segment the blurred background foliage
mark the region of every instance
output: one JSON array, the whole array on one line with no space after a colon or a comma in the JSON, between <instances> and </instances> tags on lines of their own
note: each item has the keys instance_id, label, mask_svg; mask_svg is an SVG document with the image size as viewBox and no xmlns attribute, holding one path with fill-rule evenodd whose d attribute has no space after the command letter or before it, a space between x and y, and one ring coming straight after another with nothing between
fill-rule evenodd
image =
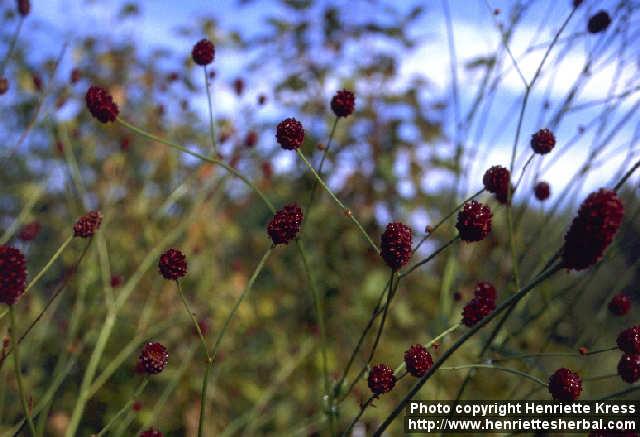
<instances>
[{"instance_id":1,"label":"blurred background foliage","mask_svg":"<svg viewBox=\"0 0 640 437\"><path fill-rule=\"evenodd\" d=\"M60 59L41 57L33 35L46 33L46 26L25 24L5 73L12 88L1 98L2 168L0 175L0 230L27 255L30 275L38 271L72 231L74 220L89 209L101 209L106 220L76 272L71 269L87 242L75 240L38 286L16 306L22 328L42 310L56 285L72 274L69 284L22 347L23 371L32 402L42 408L37 420L45 435L63 435L98 333L109 316L109 301L129 285L135 288L117 317L96 375L107 375L87 404L78 435L95 433L126 403L139 383L133 369L140 345L151 338L169 347L169 367L154 379L136 405L116 426L117 434L131 435L144 426L154 425L168 435L196 435L203 364L190 320L184 313L173 283L162 280L155 268L159 252L174 246L188 254L189 272L182 285L211 342L270 242L264 229L272 214L254 193L224 170L180 155L163 145L137 137L117 124L99 125L84 108L84 93L91 83L107 87L119 105L123 119L205 154L210 152L203 72L190 61L190 45L205 35L214 42L218 53L231 52L243 61L242 77L226 77L215 61L211 81L233 88L236 111L216 114L216 134L222 159L256 182L278 208L292 200L306 206L314 181L304 166L281 150L274 140L275 124L287 115L301 119L307 132L303 150L317 166L334 120L328 103L336 89L352 89L356 95L356 113L338 123L323 174L377 242L388 220L416 223L413 217L423 213L436 223L464 198L481 187L480 175L472 174L460 156L472 143L456 150L458 138L447 128L452 101L435 93L429 81L417 76L399 81L399 59L423 41L416 29L426 7L396 7L390 2L366 1L369 13L354 20L350 3L285 0L280 5L287 13L268 16L259 31L249 35L224 25L224 16L203 16L194 24L176 23L176 38L185 43L183 53L165 48L141 50L134 38L115 43L108 33L60 42ZM210 435L308 435L326 432L318 331L310 289L296 247L278 246L231 325L210 383L207 428ZM525 300L503 330L488 356L545 351L576 352L579 345L594 349L612 346L617 332L638 317L637 308L623 320L614 320L603 308L613 294L624 290L637 299L639 238L637 186L624 192L627 221L603 263L587 273L558 275ZM514 291L504 207L485 194L481 196L494 210L493 233L480 244L456 244L402 283L375 360L396 367L410 344L426 342L460 320L461 309L479 280L492 281L503 298ZM317 190L312 208L306 211L301 239L326 308L331 377L337 380L388 278L388 269L324 191ZM524 282L557 250L576 205L560 201L555 208L539 208L527 194L513 205ZM616 353L508 363L545 379L558 367L576 368L584 378L615 372ZM536 388L512 375L480 369L463 396L470 399L519 398ZM8 433L21 417L13 373L6 364L0 375L0 434ZM419 399L454 399L466 373L441 370L422 390ZM373 429L411 385L406 379L365 414L356 432ZM339 409L339 424L347 425L369 393L364 380ZM493 79L497 63L509 62L503 50L468 62L467 68ZM8 48L18 22L12 0L2 4L2 53ZM456 235L451 218L413 258L417 261ZM450 365L474 363L489 328L454 355ZM617 378L585 386L584 399L601 396L625 385ZM42 227L34 242L19 241L14 230L36 220ZM131 3L114 13L122 20L136 20L144 4ZM453 182L428 191L422 181L444 173ZM515 26L524 6L502 13ZM400 158L408 159L408 177L397 176ZM430 352L437 358L452 336ZM414 243L425 235L425 229L414 227ZM417 146L430 148L427 160L416 152ZM270 88L253 87L259 78L268 80ZM0 333L7 334L8 321L0 320ZM254 146L246 143L252 131L257 137ZM549 398L545 391L536 391L533 398Z\"/></svg>"}]
</instances>

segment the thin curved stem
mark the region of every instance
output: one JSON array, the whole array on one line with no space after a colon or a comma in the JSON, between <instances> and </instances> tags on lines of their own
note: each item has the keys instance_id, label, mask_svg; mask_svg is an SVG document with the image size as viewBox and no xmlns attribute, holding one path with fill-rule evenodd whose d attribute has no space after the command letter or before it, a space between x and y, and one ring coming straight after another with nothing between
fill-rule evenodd
<instances>
[{"instance_id":1,"label":"thin curved stem","mask_svg":"<svg viewBox=\"0 0 640 437\"><path fill-rule=\"evenodd\" d=\"M179 295L185 308L191 319L198 334L206 357L209 363L211 363L212 359L209 353L206 341L203 334L199 324L195 316L195 314L191 309L182 289L180 281L176 279L177 290L178 288Z\"/></svg>"},{"instance_id":2,"label":"thin curved stem","mask_svg":"<svg viewBox=\"0 0 640 437\"><path fill-rule=\"evenodd\" d=\"M17 341L17 326L13 305L9 306L11 342L15 345L13 354L14 360L14 368L21 402L31 435L34 437L36 436L36 431L34 423L32 419L25 392L21 374L21 368L19 351L19 347Z\"/></svg>"},{"instance_id":3,"label":"thin curved stem","mask_svg":"<svg viewBox=\"0 0 640 437\"><path fill-rule=\"evenodd\" d=\"M330 148L336 129L340 117L336 116L333 123L327 143L324 149L322 157L318 166L317 174L321 176L323 167ZM305 209L305 213L307 214L311 207L318 184L318 180L315 179L310 193L308 202Z\"/></svg>"},{"instance_id":4,"label":"thin curved stem","mask_svg":"<svg viewBox=\"0 0 640 437\"><path fill-rule=\"evenodd\" d=\"M453 325L435 337L423 346L428 349L436 343L440 341L440 340L456 330L462 325L462 321L458 323ZM394 374L397 375L406 368L406 364L404 361L394 370Z\"/></svg>"},{"instance_id":5,"label":"thin curved stem","mask_svg":"<svg viewBox=\"0 0 640 437\"><path fill-rule=\"evenodd\" d=\"M24 22L24 17L20 15L19 21L10 43L9 48L4 58L0 67L0 76L3 76L7 65L15 48L22 26Z\"/></svg>"},{"instance_id":6,"label":"thin curved stem","mask_svg":"<svg viewBox=\"0 0 640 437\"><path fill-rule=\"evenodd\" d=\"M212 100L209 80L206 65L203 68L205 80L205 85L208 103L208 104L210 131L212 150L214 154L217 148L216 146L215 129L215 125L214 121Z\"/></svg>"},{"instance_id":7,"label":"thin curved stem","mask_svg":"<svg viewBox=\"0 0 640 437\"><path fill-rule=\"evenodd\" d=\"M206 410L207 392L208 382L210 371L212 366L209 364L207 364L204 375L203 380L201 391L201 404L199 420L198 429L198 437L202 437L204 434L204 426Z\"/></svg>"},{"instance_id":8,"label":"thin curved stem","mask_svg":"<svg viewBox=\"0 0 640 437\"><path fill-rule=\"evenodd\" d=\"M137 127L118 117L116 120L122 125L128 129L150 140L159 142L175 149L181 152L197 158L203 161L211 163L222 167L230 173L242 180L246 185L258 195L271 211L275 213L275 209L273 205L262 191L251 181L235 169L219 159L208 157L196 152L190 150L183 146L161 138L155 135L145 131Z\"/></svg>"},{"instance_id":9,"label":"thin curved stem","mask_svg":"<svg viewBox=\"0 0 640 437\"><path fill-rule=\"evenodd\" d=\"M120 409L97 435L97 437L100 437L106 434L106 433L118 420L125 412L129 411L136 398L140 396L150 379L146 378L143 381L126 404Z\"/></svg>"},{"instance_id":10,"label":"thin curved stem","mask_svg":"<svg viewBox=\"0 0 640 437\"><path fill-rule=\"evenodd\" d=\"M415 264L407 270L399 274L397 278L401 279L408 275L415 270L430 261L453 244L460 239L459 235L450 240L435 251L427 257L421 260Z\"/></svg>"},{"instance_id":11,"label":"thin curved stem","mask_svg":"<svg viewBox=\"0 0 640 437\"><path fill-rule=\"evenodd\" d=\"M214 362L216 357L219 347L231 321L235 315L241 303L249 293L258 276L262 270L269 256L275 247L271 246L265 253L254 271L245 288L234 304L233 308L227 317L217 337L211 353L212 359Z\"/></svg>"},{"instance_id":12,"label":"thin curved stem","mask_svg":"<svg viewBox=\"0 0 640 437\"><path fill-rule=\"evenodd\" d=\"M36 275L29 283L25 289L25 294L32 289L42 277L50 268L53 264L60 256L69 244L70 244L74 237L71 235L65 240L45 265Z\"/></svg>"},{"instance_id":13,"label":"thin curved stem","mask_svg":"<svg viewBox=\"0 0 640 437\"><path fill-rule=\"evenodd\" d=\"M544 387L547 387L547 383L538 378L524 372L515 369L499 366L488 364L471 364L467 365L464 365L452 367L441 367L441 370L460 370L476 368L480 368L493 369L517 375L523 377L532 381Z\"/></svg>"},{"instance_id":14,"label":"thin curved stem","mask_svg":"<svg viewBox=\"0 0 640 437\"><path fill-rule=\"evenodd\" d=\"M306 165L312 173L318 182L325 190L356 226L365 238L375 251L376 253L380 253L380 251L376 245L360 223L355 217L349 208L346 207L337 197L321 178L300 149L296 149L296 152Z\"/></svg>"}]
</instances>

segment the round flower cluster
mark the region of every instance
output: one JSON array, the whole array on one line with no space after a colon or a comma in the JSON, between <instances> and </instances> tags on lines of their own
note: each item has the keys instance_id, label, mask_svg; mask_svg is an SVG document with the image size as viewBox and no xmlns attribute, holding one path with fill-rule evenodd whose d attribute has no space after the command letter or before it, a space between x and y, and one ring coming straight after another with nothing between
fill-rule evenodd
<instances>
[{"instance_id":1,"label":"round flower cluster","mask_svg":"<svg viewBox=\"0 0 640 437\"><path fill-rule=\"evenodd\" d=\"M100 211L91 211L86 214L78 219L74 225L73 229L74 231L74 237L87 238L92 237L97 231L99 229L102 222L102 215Z\"/></svg>"},{"instance_id":2,"label":"round flower cluster","mask_svg":"<svg viewBox=\"0 0 640 437\"><path fill-rule=\"evenodd\" d=\"M603 10L601 10L589 18L587 28L588 32L594 34L599 33L604 31L608 28L612 21L608 13Z\"/></svg>"},{"instance_id":3,"label":"round flower cluster","mask_svg":"<svg viewBox=\"0 0 640 437\"><path fill-rule=\"evenodd\" d=\"M498 199L506 199L508 192L510 181L510 171L506 168L498 165L490 168L486 171L483 177L483 184L486 190L491 193L494 193Z\"/></svg>"},{"instance_id":4,"label":"round flower cluster","mask_svg":"<svg viewBox=\"0 0 640 437\"><path fill-rule=\"evenodd\" d=\"M547 200L550 196L550 186L547 182L543 181L539 181L534 187L534 194L537 200L542 201L540 202Z\"/></svg>"},{"instance_id":5,"label":"round flower cluster","mask_svg":"<svg viewBox=\"0 0 640 437\"><path fill-rule=\"evenodd\" d=\"M27 274L25 257L20 250L6 245L0 245L0 302L9 305L14 305L24 292Z\"/></svg>"},{"instance_id":6,"label":"round flower cluster","mask_svg":"<svg viewBox=\"0 0 640 437\"><path fill-rule=\"evenodd\" d=\"M474 298L464 306L462 314L462 321L466 326L471 327L488 315L495 309L496 305L497 293L494 286L487 282L480 282L476 284L474 292Z\"/></svg>"},{"instance_id":7,"label":"round flower cluster","mask_svg":"<svg viewBox=\"0 0 640 437\"><path fill-rule=\"evenodd\" d=\"M40 232L41 226L38 221L34 221L24 225L21 229L18 235L19 239L26 242L34 240Z\"/></svg>"},{"instance_id":8,"label":"round flower cluster","mask_svg":"<svg viewBox=\"0 0 640 437\"><path fill-rule=\"evenodd\" d=\"M618 348L624 352L624 353L621 357L617 367L618 373L623 381L632 384L640 379L640 325L635 325L621 332L618 336L616 341Z\"/></svg>"},{"instance_id":9,"label":"round flower cluster","mask_svg":"<svg viewBox=\"0 0 640 437\"><path fill-rule=\"evenodd\" d=\"M337 117L346 117L352 114L354 110L355 104L355 98L354 94L350 91L346 90L340 90L342 91L337 91L331 100L330 104L332 110Z\"/></svg>"},{"instance_id":10,"label":"round flower cluster","mask_svg":"<svg viewBox=\"0 0 640 437\"><path fill-rule=\"evenodd\" d=\"M193 46L192 53L192 58L196 64L201 66L205 66L209 64L214 61L215 55L215 48L212 42L207 39L202 39Z\"/></svg>"},{"instance_id":11,"label":"round flower cluster","mask_svg":"<svg viewBox=\"0 0 640 437\"><path fill-rule=\"evenodd\" d=\"M285 206L280 210L276 212L274 216L267 226L267 232L271 239L274 245L283 244L287 244L296 237L299 232L304 217L302 210L296 203L292 203Z\"/></svg>"},{"instance_id":12,"label":"round flower cluster","mask_svg":"<svg viewBox=\"0 0 640 437\"><path fill-rule=\"evenodd\" d=\"M0 95L3 95L8 91L9 87L9 81L4 77L0 76Z\"/></svg>"},{"instance_id":13,"label":"round flower cluster","mask_svg":"<svg viewBox=\"0 0 640 437\"><path fill-rule=\"evenodd\" d=\"M599 191L591 193L582 204L567 233L564 237L565 241L562 255L564 267L575 270L583 270L597 263L613 239L622 221L624 209L622 204L614 191L600 189Z\"/></svg>"},{"instance_id":14,"label":"round flower cluster","mask_svg":"<svg viewBox=\"0 0 640 437\"><path fill-rule=\"evenodd\" d=\"M159 343L155 342L150 342L145 344L139 356L138 365L140 371L149 374L157 374L163 371L167 365L169 356L166 347Z\"/></svg>"},{"instance_id":15,"label":"round flower cluster","mask_svg":"<svg viewBox=\"0 0 640 437\"><path fill-rule=\"evenodd\" d=\"M368 378L368 386L372 392L376 397L392 390L396 382L396 378L392 369L388 366L384 364L378 364L373 367L370 372Z\"/></svg>"},{"instance_id":16,"label":"round flower cluster","mask_svg":"<svg viewBox=\"0 0 640 437\"><path fill-rule=\"evenodd\" d=\"M412 255L412 234L411 229L402 223L398 222L388 223L385 231L381 237L381 256L387 265L393 270L397 270L406 265Z\"/></svg>"},{"instance_id":17,"label":"round flower cluster","mask_svg":"<svg viewBox=\"0 0 640 437\"><path fill-rule=\"evenodd\" d=\"M535 153L542 154L546 154L550 152L554 147L556 142L554 134L548 129L541 129L532 135L531 142L531 146Z\"/></svg>"},{"instance_id":18,"label":"round flower cluster","mask_svg":"<svg viewBox=\"0 0 640 437\"><path fill-rule=\"evenodd\" d=\"M483 240L491 232L491 226L492 214L489 207L472 199L464 204L462 210L458 213L456 227L458 229L461 240L468 242L474 242Z\"/></svg>"},{"instance_id":19,"label":"round flower cluster","mask_svg":"<svg viewBox=\"0 0 640 437\"><path fill-rule=\"evenodd\" d=\"M618 293L611 299L608 305L608 309L613 315L620 316L624 316L630 311L631 307L631 300L629 296L623 293Z\"/></svg>"},{"instance_id":20,"label":"round flower cluster","mask_svg":"<svg viewBox=\"0 0 640 437\"><path fill-rule=\"evenodd\" d=\"M119 113L119 109L112 97L105 89L97 86L91 86L88 90L85 97L86 105L93 117L103 123L114 122Z\"/></svg>"},{"instance_id":21,"label":"round flower cluster","mask_svg":"<svg viewBox=\"0 0 640 437\"><path fill-rule=\"evenodd\" d=\"M582 381L578 374L566 368L560 368L549 378L548 389L554 399L560 401L574 401L579 397L582 391Z\"/></svg>"},{"instance_id":22,"label":"round flower cluster","mask_svg":"<svg viewBox=\"0 0 640 437\"><path fill-rule=\"evenodd\" d=\"M431 355L423 345L419 344L414 344L404 354L404 360L408 372L415 377L420 377L424 376L434 363Z\"/></svg>"},{"instance_id":23,"label":"round flower cluster","mask_svg":"<svg viewBox=\"0 0 640 437\"><path fill-rule=\"evenodd\" d=\"M304 129L301 123L294 118L286 118L277 125L276 132L276 139L283 149L290 150L298 149L302 144L304 140Z\"/></svg>"},{"instance_id":24,"label":"round flower cluster","mask_svg":"<svg viewBox=\"0 0 640 437\"><path fill-rule=\"evenodd\" d=\"M176 280L183 277L187 274L187 265L186 256L179 250L172 248L170 248L159 257L158 267L161 274L166 280Z\"/></svg>"}]
</instances>

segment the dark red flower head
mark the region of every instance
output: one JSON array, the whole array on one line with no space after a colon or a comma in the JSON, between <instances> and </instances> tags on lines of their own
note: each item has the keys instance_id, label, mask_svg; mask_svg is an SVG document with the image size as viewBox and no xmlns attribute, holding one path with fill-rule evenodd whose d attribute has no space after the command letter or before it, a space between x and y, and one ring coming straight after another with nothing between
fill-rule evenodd
<instances>
[{"instance_id":1,"label":"dark red flower head","mask_svg":"<svg viewBox=\"0 0 640 437\"><path fill-rule=\"evenodd\" d=\"M158 430L154 428L150 428L140 433L139 437L163 437L163 433Z\"/></svg>"},{"instance_id":2,"label":"dark red flower head","mask_svg":"<svg viewBox=\"0 0 640 437\"><path fill-rule=\"evenodd\" d=\"M155 342L147 342L144 346L140 354L138 362L143 371L149 374L157 374L163 371L167 365L169 356L166 347L159 343Z\"/></svg>"},{"instance_id":3,"label":"dark red flower head","mask_svg":"<svg viewBox=\"0 0 640 437\"><path fill-rule=\"evenodd\" d=\"M474 290L474 297L482 299L495 302L497 298L497 293L495 287L491 283L487 282L478 282Z\"/></svg>"},{"instance_id":4,"label":"dark red flower head","mask_svg":"<svg viewBox=\"0 0 640 437\"><path fill-rule=\"evenodd\" d=\"M166 280L176 280L183 277L187 274L187 265L186 256L179 250L170 248L160 256L158 264L159 271Z\"/></svg>"},{"instance_id":5,"label":"dark red flower head","mask_svg":"<svg viewBox=\"0 0 640 437\"><path fill-rule=\"evenodd\" d=\"M384 364L378 364L373 367L370 372L368 378L368 385L373 394L376 396L389 392L393 389L396 381L393 370L388 366Z\"/></svg>"},{"instance_id":6,"label":"dark red flower head","mask_svg":"<svg viewBox=\"0 0 640 437\"><path fill-rule=\"evenodd\" d=\"M215 48L212 42L205 38L200 40L193 46L192 53L192 58L196 64L203 66L210 64L214 60L215 56Z\"/></svg>"},{"instance_id":7,"label":"dark red flower head","mask_svg":"<svg viewBox=\"0 0 640 437\"><path fill-rule=\"evenodd\" d=\"M534 192L536 199L540 201L544 201L548 199L550 195L550 187L548 183L544 181L539 181L534 187Z\"/></svg>"},{"instance_id":8,"label":"dark red flower head","mask_svg":"<svg viewBox=\"0 0 640 437\"><path fill-rule=\"evenodd\" d=\"M40 232L41 226L38 221L34 221L24 225L21 229L18 235L18 238L23 241L31 241L35 239Z\"/></svg>"},{"instance_id":9,"label":"dark red flower head","mask_svg":"<svg viewBox=\"0 0 640 437\"><path fill-rule=\"evenodd\" d=\"M531 146L535 153L541 154L545 154L550 152L554 147L556 142L554 134L548 129L540 129L539 131L532 135L531 142Z\"/></svg>"},{"instance_id":10,"label":"dark red flower head","mask_svg":"<svg viewBox=\"0 0 640 437\"><path fill-rule=\"evenodd\" d=\"M423 345L419 344L414 344L404 354L404 359L406 366L408 372L415 377L420 377L424 376L434 363L431 355Z\"/></svg>"},{"instance_id":11,"label":"dark red flower head","mask_svg":"<svg viewBox=\"0 0 640 437\"><path fill-rule=\"evenodd\" d=\"M582 382L578 374L566 368L559 368L549 379L549 391L555 400L562 401L574 401L579 397L582 391Z\"/></svg>"},{"instance_id":12,"label":"dark red flower head","mask_svg":"<svg viewBox=\"0 0 640 437\"><path fill-rule=\"evenodd\" d=\"M6 77L0 76L0 95L3 95L8 91L9 87L9 82Z\"/></svg>"},{"instance_id":13,"label":"dark red flower head","mask_svg":"<svg viewBox=\"0 0 640 437\"><path fill-rule=\"evenodd\" d=\"M387 265L393 270L397 270L407 264L411 257L412 253L412 234L411 229L402 223L398 222L388 223L385 231L381 237L381 255Z\"/></svg>"},{"instance_id":14,"label":"dark red flower head","mask_svg":"<svg viewBox=\"0 0 640 437\"><path fill-rule=\"evenodd\" d=\"M346 90L336 91L336 93L330 101L331 108L337 117L346 117L352 114L354 110L355 104L355 98L354 94L350 91Z\"/></svg>"},{"instance_id":15,"label":"dark red flower head","mask_svg":"<svg viewBox=\"0 0 640 437\"><path fill-rule=\"evenodd\" d=\"M28 0L17 0L17 8L18 12L22 17L27 16L30 12L31 7L30 5L30 1Z\"/></svg>"},{"instance_id":16,"label":"dark red flower head","mask_svg":"<svg viewBox=\"0 0 640 437\"><path fill-rule=\"evenodd\" d=\"M124 277L121 275L112 275L110 279L110 284L111 288L118 288L122 286L124 282Z\"/></svg>"},{"instance_id":17,"label":"dark red flower head","mask_svg":"<svg viewBox=\"0 0 640 437\"><path fill-rule=\"evenodd\" d=\"M618 336L616 342L618 347L624 352L628 354L640 354L640 325L636 325L629 328L621 332Z\"/></svg>"},{"instance_id":18,"label":"dark red flower head","mask_svg":"<svg viewBox=\"0 0 640 437\"><path fill-rule=\"evenodd\" d=\"M489 207L474 200L472 200L465 203L462 209L458 214L456 226L463 241L470 242L480 241L486 237L491 232L491 224L492 214Z\"/></svg>"},{"instance_id":19,"label":"dark red flower head","mask_svg":"<svg viewBox=\"0 0 640 437\"><path fill-rule=\"evenodd\" d=\"M621 358L618 364L617 369L618 373L622 379L626 382L630 384L634 383L640 379L640 354L624 354Z\"/></svg>"},{"instance_id":20,"label":"dark red flower head","mask_svg":"<svg viewBox=\"0 0 640 437\"><path fill-rule=\"evenodd\" d=\"M277 141L283 149L290 150L298 149L302 144L304 140L304 130L302 124L294 118L286 118L277 125L276 137Z\"/></svg>"},{"instance_id":21,"label":"dark red flower head","mask_svg":"<svg viewBox=\"0 0 640 437\"><path fill-rule=\"evenodd\" d=\"M88 90L85 97L86 105L93 117L103 123L114 122L119 113L119 109L117 105L113 100L112 96L103 88L96 86L91 86Z\"/></svg>"},{"instance_id":22,"label":"dark red flower head","mask_svg":"<svg viewBox=\"0 0 640 437\"><path fill-rule=\"evenodd\" d=\"M612 21L608 13L604 10L600 10L589 19L587 28L589 33L597 34L604 31L608 28Z\"/></svg>"},{"instance_id":23,"label":"dark red flower head","mask_svg":"<svg viewBox=\"0 0 640 437\"><path fill-rule=\"evenodd\" d=\"M100 227L102 220L102 215L100 211L91 211L86 214L78 219L75 224L73 228L75 237L88 238L93 236L97 231Z\"/></svg>"},{"instance_id":24,"label":"dark red flower head","mask_svg":"<svg viewBox=\"0 0 640 437\"><path fill-rule=\"evenodd\" d=\"M274 245L281 244L287 244L296 237L300 229L303 219L303 213L301 208L296 203L292 203L285 206L277 212L267 226L267 232L272 240Z\"/></svg>"},{"instance_id":25,"label":"dark red flower head","mask_svg":"<svg viewBox=\"0 0 640 437\"><path fill-rule=\"evenodd\" d=\"M243 79L241 78L236 78L233 83L233 87L235 92L237 96L241 96L244 92L245 87L245 83Z\"/></svg>"},{"instance_id":26,"label":"dark red flower head","mask_svg":"<svg viewBox=\"0 0 640 437\"><path fill-rule=\"evenodd\" d=\"M20 250L6 245L0 245L0 302L8 305L12 305L16 303L20 296L24 293L27 274L26 271L26 262L24 256Z\"/></svg>"},{"instance_id":27,"label":"dark red flower head","mask_svg":"<svg viewBox=\"0 0 640 437\"><path fill-rule=\"evenodd\" d=\"M495 308L495 300L492 300L475 297L467 303L463 309L462 316L462 323L470 328L492 312Z\"/></svg>"},{"instance_id":28,"label":"dark red flower head","mask_svg":"<svg viewBox=\"0 0 640 437\"><path fill-rule=\"evenodd\" d=\"M613 315L620 316L626 315L630 311L631 305L631 300L629 296L623 293L620 293L613 296L608 305L608 309Z\"/></svg>"},{"instance_id":29,"label":"dark red flower head","mask_svg":"<svg viewBox=\"0 0 640 437\"><path fill-rule=\"evenodd\" d=\"M566 235L562 255L565 268L577 270L583 270L597 263L613 239L622 221L624 210L623 205L614 191L600 189L599 191L591 193L582 204Z\"/></svg>"},{"instance_id":30,"label":"dark red flower head","mask_svg":"<svg viewBox=\"0 0 640 437\"><path fill-rule=\"evenodd\" d=\"M478 282L474 290L474 298L464 306L462 315L463 317L462 323L469 327L473 326L493 311L496 307L497 292L494 286L487 282Z\"/></svg>"},{"instance_id":31,"label":"dark red flower head","mask_svg":"<svg viewBox=\"0 0 640 437\"><path fill-rule=\"evenodd\" d=\"M267 96L263 94L259 95L257 100L258 104L259 105L261 106L265 104L267 100Z\"/></svg>"},{"instance_id":32,"label":"dark red flower head","mask_svg":"<svg viewBox=\"0 0 640 437\"><path fill-rule=\"evenodd\" d=\"M491 193L506 193L510 182L510 172L507 168L497 165L489 168L485 173L483 177L483 182L485 189Z\"/></svg>"}]
</instances>

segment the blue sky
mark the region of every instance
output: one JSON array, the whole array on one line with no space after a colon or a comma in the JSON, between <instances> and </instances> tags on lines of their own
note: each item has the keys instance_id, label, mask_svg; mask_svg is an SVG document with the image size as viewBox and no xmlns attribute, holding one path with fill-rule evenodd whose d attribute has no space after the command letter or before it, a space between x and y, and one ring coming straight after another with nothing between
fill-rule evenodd
<instances>
[{"instance_id":1,"label":"blue sky","mask_svg":"<svg viewBox=\"0 0 640 437\"><path fill-rule=\"evenodd\" d=\"M95 32L108 32L124 39L135 38L145 48L168 46L178 51L188 52L193 42L176 36L177 26L187 26L204 16L216 16L226 29L239 29L245 32L259 31L262 21L267 15L284 13L275 1L251 1L240 7L237 1L215 1L193 0L171 1L149 0L139 2L141 13L139 17L122 22L116 15L125 1L39 0L34 2L33 15L27 25L40 26L47 31L40 48L52 54L59 50L60 41ZM458 62L457 73L462 114L466 110L477 85L477 77L463 68L466 62L478 56L490 54L500 46L500 35L495 24L506 20L505 15L515 1L449 0ZM468 188L470 193L480 187L482 174L487 167L494 164L508 165L515 132L517 104L524 91L522 80L510 64L506 63L502 80L486 121L487 126L482 136L471 135L468 147L478 148L478 158L472 169L472 179L478 182ZM433 97L451 100L452 78L449 62L449 52L442 1L423 2L428 9L414 30L425 42L404 58L397 86L401 87L412 76L422 76L434 85ZM537 0L516 32L510 47L526 80L532 78L551 38L570 11L570 0ZM518 145L520 163L529 154L528 139L545 121L541 108L545 98L556 104L571 86L582 70L588 51L604 37L590 35L582 38L576 48L567 53L556 67L557 74L543 76L532 92L528 111L524 120L522 137ZM616 57L609 59L603 54L577 102L591 102L639 85L638 64L629 63L621 66ZM579 164L585 160L598 133L598 127L587 130L576 146L567 152L546 156L540 168L546 170L539 176L549 181L555 193L564 188ZM612 141L612 150L620 150L603 161L603 167L593 172L579 191L584 194L602 185L609 184L614 174L626 162L629 149L636 158L640 151L632 139L639 119L634 114ZM599 114L596 110L586 110L567 117L556 132L558 150L577 133L580 126ZM583 32L588 15L601 7L612 9L617 2L587 0L563 35ZM218 50L215 66L222 76L235 77L243 62L234 53ZM228 81L217 81L215 90L216 112L223 113L233 111L235 102ZM640 94L636 93L610 109L611 126L636 102ZM368 8L365 0L350 2L351 19L366 18ZM431 174L424 181L425 186L435 190L444 181L438 174ZM350 172L347 162L335 170L334 183ZM452 108L447 117L446 131L451 136L455 135ZM399 159L396 172L401 176L407 172L406 160ZM290 156L283 155L278 167L285 171L291 163ZM609 88L617 68L621 78L616 89ZM203 98L193 104L205 111L207 101ZM560 42L547 64L555 62L554 55L564 48ZM526 52L532 44L540 44L538 51ZM256 88L268 88L269 84L266 78L264 84L256 83ZM503 13L493 16L491 8L499 8ZM451 143L442 143L442 148L451 147ZM327 97L335 90L326 89Z\"/></svg>"}]
</instances>

